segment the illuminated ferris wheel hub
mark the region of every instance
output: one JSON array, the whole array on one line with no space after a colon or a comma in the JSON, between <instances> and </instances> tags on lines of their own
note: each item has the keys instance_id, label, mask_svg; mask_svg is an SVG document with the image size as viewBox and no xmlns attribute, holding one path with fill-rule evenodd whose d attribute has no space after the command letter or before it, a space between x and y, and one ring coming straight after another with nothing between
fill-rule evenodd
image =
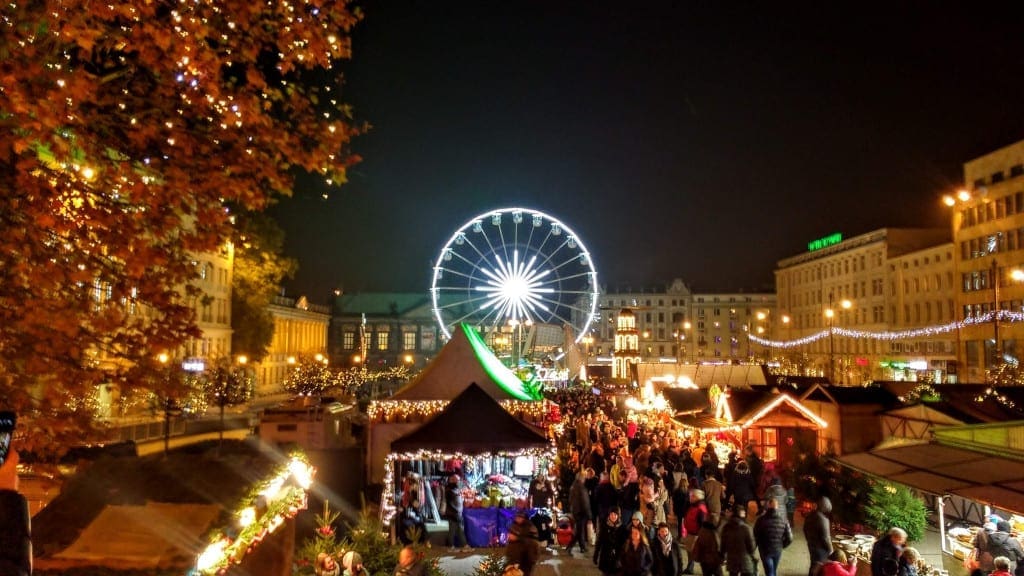
<instances>
[{"instance_id":1,"label":"illuminated ferris wheel hub","mask_svg":"<svg viewBox=\"0 0 1024 576\"><path fill-rule=\"evenodd\" d=\"M598 297L597 274L589 252L576 233L560 221L540 211L523 208L507 208L484 213L468 221L451 236L439 254L433 270L431 292L434 315L445 337L450 338L454 325L465 323L478 327L499 357L504 351L515 360L546 356L559 359L570 342L582 339L596 316Z\"/></svg>"}]
</instances>

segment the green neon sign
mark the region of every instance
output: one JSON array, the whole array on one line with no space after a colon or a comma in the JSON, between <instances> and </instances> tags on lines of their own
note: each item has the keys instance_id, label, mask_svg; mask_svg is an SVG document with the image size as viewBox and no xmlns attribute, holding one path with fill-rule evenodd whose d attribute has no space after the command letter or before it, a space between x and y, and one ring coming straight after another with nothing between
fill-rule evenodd
<instances>
[{"instance_id":1,"label":"green neon sign","mask_svg":"<svg viewBox=\"0 0 1024 576\"><path fill-rule=\"evenodd\" d=\"M808 251L814 251L838 244L842 242L843 238L841 233L834 233L807 243Z\"/></svg>"}]
</instances>

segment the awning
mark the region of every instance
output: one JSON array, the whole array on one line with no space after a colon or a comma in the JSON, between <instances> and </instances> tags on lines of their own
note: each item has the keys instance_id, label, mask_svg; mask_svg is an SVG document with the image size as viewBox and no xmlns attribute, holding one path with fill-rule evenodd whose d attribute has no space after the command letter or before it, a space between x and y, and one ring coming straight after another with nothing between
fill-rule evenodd
<instances>
[{"instance_id":1,"label":"awning","mask_svg":"<svg viewBox=\"0 0 1024 576\"><path fill-rule=\"evenodd\" d=\"M981 452L943 445L933 441L874 449L870 451L840 456L837 460L847 467L937 496L953 495L1018 514L1024 514L1024 461Z\"/></svg>"}]
</instances>

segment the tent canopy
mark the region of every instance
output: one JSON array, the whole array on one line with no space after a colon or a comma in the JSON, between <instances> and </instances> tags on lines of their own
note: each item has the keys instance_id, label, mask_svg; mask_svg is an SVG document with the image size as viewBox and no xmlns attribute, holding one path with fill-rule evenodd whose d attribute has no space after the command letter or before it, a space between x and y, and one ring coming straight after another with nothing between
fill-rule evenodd
<instances>
[{"instance_id":1,"label":"tent canopy","mask_svg":"<svg viewBox=\"0 0 1024 576\"><path fill-rule=\"evenodd\" d=\"M437 356L418 376L396 392L389 400L421 401L430 400L450 400L465 390L472 383L476 383L489 397L499 400L535 401L540 399L539 393L530 389L491 352L475 329L465 324L461 324L453 329L451 339L442 349Z\"/></svg>"},{"instance_id":2,"label":"tent canopy","mask_svg":"<svg viewBox=\"0 0 1024 576\"><path fill-rule=\"evenodd\" d=\"M446 451L450 453L479 454L498 451L548 447L549 443L546 437L535 428L519 420L510 414L476 383L470 383L466 389L448 404L444 410L415 430L391 442L391 452L410 452L421 449Z\"/></svg>"},{"instance_id":3,"label":"tent canopy","mask_svg":"<svg viewBox=\"0 0 1024 576\"><path fill-rule=\"evenodd\" d=\"M884 447L865 452L845 455L838 458L839 462L851 468L937 496L951 494L998 508L1024 514L1024 461L945 445L933 441Z\"/></svg>"}]
</instances>

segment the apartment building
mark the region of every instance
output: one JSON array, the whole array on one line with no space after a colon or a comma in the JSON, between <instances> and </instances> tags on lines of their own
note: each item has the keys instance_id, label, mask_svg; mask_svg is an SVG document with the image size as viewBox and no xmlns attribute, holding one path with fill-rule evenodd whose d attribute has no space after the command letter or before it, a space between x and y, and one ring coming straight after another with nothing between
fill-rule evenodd
<instances>
[{"instance_id":1,"label":"apartment building","mask_svg":"<svg viewBox=\"0 0 1024 576\"><path fill-rule=\"evenodd\" d=\"M965 163L963 168L965 187L958 194L947 197L946 202L951 208L952 235L955 246L955 274L958 278L957 304L962 320L981 318L995 310L1018 313L1024 311L1024 284L1014 278L1016 270L1024 270L1024 141L1020 141ZM1024 325L1008 316L998 323L986 322L965 325L960 334L959 356L964 364L967 376L973 382L984 381L985 371L1001 360L1018 361L1022 351L1019 342L1024 335Z\"/></svg>"},{"instance_id":2,"label":"apartment building","mask_svg":"<svg viewBox=\"0 0 1024 576\"><path fill-rule=\"evenodd\" d=\"M944 321L954 321L948 310L953 288L950 280L953 262L948 230L940 229L906 229L884 228L849 238L836 234L809 242L807 252L779 261L775 272L778 310L774 327L779 340L800 344L785 346L786 371L830 377L836 383L858 384L877 379L920 379L943 378L955 362L952 346L945 336L923 335L909 340L877 338L865 334L926 327ZM828 331L832 328L856 331L856 335L838 336ZM932 359L942 362L933 368L941 373L926 377L923 373L932 369ZM928 350L942 357L924 357Z\"/></svg>"}]
</instances>

